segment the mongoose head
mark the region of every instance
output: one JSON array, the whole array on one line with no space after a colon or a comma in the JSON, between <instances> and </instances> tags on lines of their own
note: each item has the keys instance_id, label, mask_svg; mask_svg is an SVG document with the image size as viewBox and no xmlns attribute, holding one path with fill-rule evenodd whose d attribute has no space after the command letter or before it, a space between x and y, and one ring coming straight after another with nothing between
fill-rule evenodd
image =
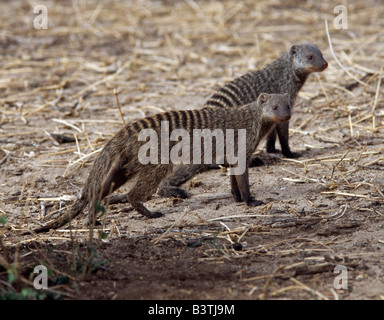
<instances>
[{"instance_id":1,"label":"mongoose head","mask_svg":"<svg viewBox=\"0 0 384 320\"><path fill-rule=\"evenodd\" d=\"M308 74L314 72L320 72L324 70L328 67L328 62L324 59L322 54L316 44L302 44L298 45L291 45L288 51L289 56L290 56L293 62L294 68L300 73L304 73Z\"/></svg>"},{"instance_id":2,"label":"mongoose head","mask_svg":"<svg viewBox=\"0 0 384 320\"><path fill-rule=\"evenodd\" d=\"M290 120L291 116L291 108L290 103L289 94L285 93L286 94L273 94L261 93L259 96L257 101L258 105L262 107L263 114L262 116L263 118L273 122L282 122Z\"/></svg>"}]
</instances>

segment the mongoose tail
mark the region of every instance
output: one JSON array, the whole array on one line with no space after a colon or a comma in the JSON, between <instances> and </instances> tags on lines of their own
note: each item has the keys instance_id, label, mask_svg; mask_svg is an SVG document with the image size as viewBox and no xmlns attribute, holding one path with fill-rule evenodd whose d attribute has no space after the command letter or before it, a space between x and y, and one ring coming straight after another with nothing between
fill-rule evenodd
<instances>
[{"instance_id":1,"label":"mongoose tail","mask_svg":"<svg viewBox=\"0 0 384 320\"><path fill-rule=\"evenodd\" d=\"M68 211L61 216L55 220L41 227L35 229L32 231L36 233L47 232L52 229L57 229L63 226L68 223L74 218L82 213L84 209L87 205L88 204L88 200L86 198L82 197L77 200L68 210Z\"/></svg>"},{"instance_id":2,"label":"mongoose tail","mask_svg":"<svg viewBox=\"0 0 384 320\"><path fill-rule=\"evenodd\" d=\"M89 175L82 189L80 198L61 216L47 224L32 231L36 233L47 232L52 229L60 228L82 213L88 204L90 204L89 216L91 215L93 206L92 205L92 199L101 199L106 196L110 192L116 190L114 189L101 192L101 188L106 185L103 181L104 177L108 176L108 172L111 171L111 167L114 162L113 159L117 158L119 154L115 152L121 144L123 137L121 137L121 131L115 136L115 140L110 140L100 153L96 159ZM115 182L115 186L122 186L117 184L117 180ZM87 221L91 221L89 217Z\"/></svg>"}]
</instances>

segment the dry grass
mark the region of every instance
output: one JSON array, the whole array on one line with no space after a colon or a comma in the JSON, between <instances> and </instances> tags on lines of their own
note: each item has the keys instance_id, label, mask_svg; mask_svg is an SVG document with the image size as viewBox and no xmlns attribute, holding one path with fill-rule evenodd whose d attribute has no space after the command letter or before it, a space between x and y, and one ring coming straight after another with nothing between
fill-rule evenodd
<instances>
[{"instance_id":1,"label":"dry grass","mask_svg":"<svg viewBox=\"0 0 384 320\"><path fill-rule=\"evenodd\" d=\"M19 237L16 232L36 225L37 221L57 215L63 205L73 200L95 155L122 124L163 110L199 107L221 85L251 69L260 68L281 54L292 43L316 42L330 64L324 73L313 75L298 96L291 133L293 149L306 152L306 156L297 160L283 159L281 168L274 169L289 186L304 185L322 187L320 199L334 199L339 209L315 210L307 217L294 216L291 211L280 216L268 214L271 206L242 214L226 212L215 218L203 219L199 210L179 209L181 216L163 226L162 235L155 239L156 243L171 236L180 239L191 234L188 228L194 224L204 228L213 223L221 228L218 237L232 244L243 240L248 236L310 223L325 223L331 219L341 219L351 203L354 212L369 212L382 219L381 207L384 200L381 173L383 169L383 108L384 6L374 1L348 1L348 30L336 30L333 25L335 3L316 1L303 1L299 6L289 1L211 1L85 1L45 1L49 15L48 30L36 30L32 27L34 1L0 2L0 54L0 214L6 215L8 229L3 231L4 243L9 246L43 239L53 241L70 240L69 232L63 231L37 237ZM285 287L270 288L275 276L296 268L286 265L273 273L256 279L268 279L260 297L274 297L293 290L311 290L294 277ZM297 252L285 246L288 241L302 241L296 238L251 248L236 254L240 257L262 253L280 256ZM311 250L332 252L337 239L323 241L304 239L311 242ZM125 232L112 214L107 225L117 239ZM311 292L317 299L338 298L337 291L326 295L315 290ZM351 251L344 254L344 259L358 257L360 253ZM78 230L85 238L88 234L88 227ZM207 230L207 237L217 232L215 228ZM157 197L153 203L160 206L164 201ZM222 260L227 255L219 255L210 259ZM183 231L176 234L171 231L179 226ZM250 296L256 290L249 285ZM69 139L70 143L62 143L61 139ZM259 219L256 225L249 218ZM324 22L328 20L328 35ZM314 199L306 199L313 205Z\"/></svg>"}]
</instances>

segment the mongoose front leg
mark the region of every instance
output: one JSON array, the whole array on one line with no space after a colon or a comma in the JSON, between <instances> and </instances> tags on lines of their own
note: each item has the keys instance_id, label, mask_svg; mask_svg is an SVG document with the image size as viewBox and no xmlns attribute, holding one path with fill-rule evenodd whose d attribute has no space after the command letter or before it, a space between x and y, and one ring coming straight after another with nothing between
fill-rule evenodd
<instances>
[{"instance_id":1,"label":"mongoose front leg","mask_svg":"<svg viewBox=\"0 0 384 320\"><path fill-rule=\"evenodd\" d=\"M236 197L240 192L242 200L249 206L258 206L264 204L264 202L262 201L255 200L252 196L250 192L249 181L248 173L248 169L247 167L245 171L243 174L239 175L235 175L234 178L236 180L237 184L237 189L232 186L232 193L235 188L235 191L236 196L234 194L235 199L236 201ZM231 175L231 184L233 180Z\"/></svg>"},{"instance_id":2,"label":"mongoose front leg","mask_svg":"<svg viewBox=\"0 0 384 320\"><path fill-rule=\"evenodd\" d=\"M242 200L241 194L238 186L236 176L234 175L230 175L231 187L231 192L233 196L235 201L237 202L241 202Z\"/></svg>"},{"instance_id":3,"label":"mongoose front leg","mask_svg":"<svg viewBox=\"0 0 384 320\"><path fill-rule=\"evenodd\" d=\"M277 128L275 130L277 134L278 135L282 150L282 153L285 157L290 158L299 158L302 154L298 153L291 152L289 145L289 122L284 122L282 123L278 123L275 128Z\"/></svg>"},{"instance_id":4,"label":"mongoose front leg","mask_svg":"<svg viewBox=\"0 0 384 320\"><path fill-rule=\"evenodd\" d=\"M281 145L282 150L281 151L284 156L288 158L298 158L302 155L300 153L296 153L291 151L289 145L289 125L288 121L283 123L279 123L275 125L277 126L268 134L267 140L266 149L268 153L279 153L279 150L275 148L276 139L277 135L279 137L279 141Z\"/></svg>"},{"instance_id":5,"label":"mongoose front leg","mask_svg":"<svg viewBox=\"0 0 384 320\"><path fill-rule=\"evenodd\" d=\"M276 128L273 128L269 134L268 134L267 138L266 149L268 153L276 153L280 152L275 148L276 139L277 135Z\"/></svg>"}]
</instances>

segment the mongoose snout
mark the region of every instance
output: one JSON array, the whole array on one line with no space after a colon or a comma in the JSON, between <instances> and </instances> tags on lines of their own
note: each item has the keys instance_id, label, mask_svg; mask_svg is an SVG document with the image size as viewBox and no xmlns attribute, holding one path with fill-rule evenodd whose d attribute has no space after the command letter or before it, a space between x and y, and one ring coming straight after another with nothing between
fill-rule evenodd
<instances>
[{"instance_id":1,"label":"mongoose snout","mask_svg":"<svg viewBox=\"0 0 384 320\"><path fill-rule=\"evenodd\" d=\"M324 60L324 62L322 66L318 69L315 71L320 72L321 72L325 70L328 66L328 62Z\"/></svg>"}]
</instances>

